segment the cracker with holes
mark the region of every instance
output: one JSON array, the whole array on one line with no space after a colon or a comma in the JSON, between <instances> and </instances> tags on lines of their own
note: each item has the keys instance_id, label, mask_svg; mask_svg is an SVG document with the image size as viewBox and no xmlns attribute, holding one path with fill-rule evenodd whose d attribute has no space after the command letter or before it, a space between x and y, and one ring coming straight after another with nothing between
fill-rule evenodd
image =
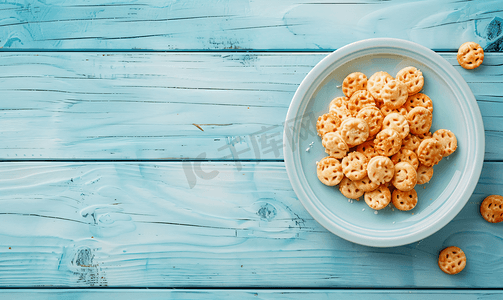
<instances>
[{"instance_id":1,"label":"cracker with holes","mask_svg":"<svg viewBox=\"0 0 503 300\"><path fill-rule=\"evenodd\" d=\"M327 133L330 132L336 132L341 123L341 120L334 114L329 112L329 113L324 114L318 118L316 127L318 135L322 137Z\"/></svg>"},{"instance_id":2,"label":"cracker with holes","mask_svg":"<svg viewBox=\"0 0 503 300\"><path fill-rule=\"evenodd\" d=\"M363 108L369 106L375 106L375 101L372 95L366 90L360 90L353 93L353 94L349 99L348 104L348 108L350 112L353 116L356 116L359 111Z\"/></svg>"},{"instance_id":3,"label":"cracker with holes","mask_svg":"<svg viewBox=\"0 0 503 300\"><path fill-rule=\"evenodd\" d=\"M380 210L386 207L391 201L391 193L387 186L383 184L373 191L364 193L364 199L368 206L373 209L376 210Z\"/></svg>"},{"instance_id":4,"label":"cracker with holes","mask_svg":"<svg viewBox=\"0 0 503 300\"><path fill-rule=\"evenodd\" d=\"M382 113L385 117L392 113L396 113L400 114L404 116L406 116L408 112L407 111L404 107L401 107L397 109L390 109L389 107L385 106L384 106L380 108L380 109Z\"/></svg>"},{"instance_id":5,"label":"cracker with holes","mask_svg":"<svg viewBox=\"0 0 503 300\"><path fill-rule=\"evenodd\" d=\"M407 149L415 152L420 144L422 140L421 138L417 136L410 133L409 134L402 142L402 149Z\"/></svg>"},{"instance_id":6,"label":"cracker with holes","mask_svg":"<svg viewBox=\"0 0 503 300\"><path fill-rule=\"evenodd\" d=\"M340 136L338 133L334 132L330 132L326 134L325 134L322 139L322 144L324 148L325 146L325 152L331 156L336 158L341 159L346 156L347 152L349 151L349 147L348 146Z\"/></svg>"},{"instance_id":7,"label":"cracker with holes","mask_svg":"<svg viewBox=\"0 0 503 300\"><path fill-rule=\"evenodd\" d=\"M399 151L401 147L402 141L397 131L389 128L385 128L379 132L376 136L374 140L375 149L378 154L382 156L391 156L395 154Z\"/></svg>"},{"instance_id":8,"label":"cracker with holes","mask_svg":"<svg viewBox=\"0 0 503 300\"><path fill-rule=\"evenodd\" d=\"M411 150L406 149L402 147L399 151L399 152L392 156L391 159L392 161L395 165L401 162L406 162L412 165L416 170L419 166L419 161L415 152Z\"/></svg>"},{"instance_id":9,"label":"cracker with holes","mask_svg":"<svg viewBox=\"0 0 503 300\"><path fill-rule=\"evenodd\" d=\"M330 112L336 115L339 119L343 120L346 118L351 117L351 114L347 107L348 102L350 98L344 97L336 97L330 102L329 107L329 112Z\"/></svg>"},{"instance_id":10,"label":"cracker with holes","mask_svg":"<svg viewBox=\"0 0 503 300\"><path fill-rule=\"evenodd\" d=\"M408 191L402 191L398 189L396 189L392 192L392 196L391 200L393 205L398 209L402 211L407 211L411 210L417 205L418 199L417 192L413 189L412 189Z\"/></svg>"},{"instance_id":11,"label":"cracker with holes","mask_svg":"<svg viewBox=\"0 0 503 300\"><path fill-rule=\"evenodd\" d=\"M359 90L366 90L367 86L367 79L366 75L360 72L354 72L348 75L347 75L342 84L342 90L344 94L348 97L351 97L353 93Z\"/></svg>"},{"instance_id":12,"label":"cracker with holes","mask_svg":"<svg viewBox=\"0 0 503 300\"><path fill-rule=\"evenodd\" d=\"M333 157L326 157L318 162L317 167L317 175L319 180L324 184L328 186L334 186L340 183L344 176L343 177L342 165L339 160Z\"/></svg>"},{"instance_id":13,"label":"cracker with holes","mask_svg":"<svg viewBox=\"0 0 503 300\"><path fill-rule=\"evenodd\" d=\"M350 153L345 157L343 158L342 163L342 168L344 175L348 178L353 181L357 180L361 180L367 176L367 165L368 161L367 157L363 154L355 151Z\"/></svg>"},{"instance_id":14,"label":"cracker with holes","mask_svg":"<svg viewBox=\"0 0 503 300\"><path fill-rule=\"evenodd\" d=\"M386 72L382 71L374 73L368 80L367 83L367 89L372 95L375 99L381 102L383 102L381 95L383 87L390 81L394 79L393 78L392 76Z\"/></svg>"},{"instance_id":15,"label":"cracker with holes","mask_svg":"<svg viewBox=\"0 0 503 300\"><path fill-rule=\"evenodd\" d=\"M381 129L383 120L383 116L381 112L377 107L373 106L366 106L368 107L364 107L357 113L356 117L361 119L365 121L369 126L369 136L375 136Z\"/></svg>"},{"instance_id":16,"label":"cracker with holes","mask_svg":"<svg viewBox=\"0 0 503 300\"><path fill-rule=\"evenodd\" d=\"M424 83L424 78L421 71L414 67L410 66L405 68L404 68L399 71L396 76L396 80L403 82L407 87L408 95L413 95L420 92L423 87Z\"/></svg>"},{"instance_id":17,"label":"cracker with holes","mask_svg":"<svg viewBox=\"0 0 503 300\"><path fill-rule=\"evenodd\" d=\"M457 56L457 60L460 65L464 68L469 70L474 69L480 66L484 59L484 52L481 46L474 42L466 42L461 45L458 50Z\"/></svg>"},{"instance_id":18,"label":"cracker with holes","mask_svg":"<svg viewBox=\"0 0 503 300\"><path fill-rule=\"evenodd\" d=\"M361 144L366 141L369 136L369 127L367 123L362 119L356 118L351 117L346 119L341 123L340 130L340 134L342 138L350 148Z\"/></svg>"},{"instance_id":19,"label":"cracker with holes","mask_svg":"<svg viewBox=\"0 0 503 300\"><path fill-rule=\"evenodd\" d=\"M443 129L439 129L433 133L433 138L437 139L442 145L444 150L443 155L444 157L448 156L454 152L457 148L457 140L454 134L449 130Z\"/></svg>"},{"instance_id":20,"label":"cracker with holes","mask_svg":"<svg viewBox=\"0 0 503 300\"><path fill-rule=\"evenodd\" d=\"M430 98L426 95L422 93L418 93L408 97L407 101L405 102L404 107L406 110L408 112L417 107L423 107L427 109L431 112L433 113L433 104Z\"/></svg>"},{"instance_id":21,"label":"cracker with holes","mask_svg":"<svg viewBox=\"0 0 503 300\"><path fill-rule=\"evenodd\" d=\"M433 115L429 110L423 107L416 107L410 111L409 111L406 118L409 123L409 129L412 134L419 135L427 134L431 128Z\"/></svg>"},{"instance_id":22,"label":"cracker with holes","mask_svg":"<svg viewBox=\"0 0 503 300\"><path fill-rule=\"evenodd\" d=\"M398 113L391 113L384 118L382 126L383 129L388 128L395 130L398 133L401 140L408 136L410 130L409 129L409 124L406 118L402 115Z\"/></svg>"},{"instance_id":23,"label":"cracker with holes","mask_svg":"<svg viewBox=\"0 0 503 300\"><path fill-rule=\"evenodd\" d=\"M417 174L415 169L412 165L407 162L401 162L395 165L395 169L394 176L391 182L395 188L401 191L408 191L412 190L415 186L417 182Z\"/></svg>"},{"instance_id":24,"label":"cracker with holes","mask_svg":"<svg viewBox=\"0 0 503 300\"><path fill-rule=\"evenodd\" d=\"M480 206L480 212L483 218L487 221L491 223L498 223L503 221L503 197L500 195L490 195L483 200Z\"/></svg>"},{"instance_id":25,"label":"cracker with holes","mask_svg":"<svg viewBox=\"0 0 503 300\"><path fill-rule=\"evenodd\" d=\"M391 80L385 84L381 92L381 97L383 101L385 106L391 109L397 109L404 105L407 100L408 96L407 85L401 81L395 80Z\"/></svg>"},{"instance_id":26,"label":"cracker with holes","mask_svg":"<svg viewBox=\"0 0 503 300\"><path fill-rule=\"evenodd\" d=\"M368 176L366 176L366 177L360 180L353 181L357 188L362 190L365 192L369 192L374 190L378 188L379 186L379 184L375 182L372 182Z\"/></svg>"},{"instance_id":27,"label":"cracker with holes","mask_svg":"<svg viewBox=\"0 0 503 300\"><path fill-rule=\"evenodd\" d=\"M367 167L367 174L370 180L379 184L383 184L391 181L394 175L395 168L393 162L388 157L384 156L377 156L369 160Z\"/></svg>"},{"instance_id":28,"label":"cracker with holes","mask_svg":"<svg viewBox=\"0 0 503 300\"><path fill-rule=\"evenodd\" d=\"M431 129L433 118L433 102L426 94L421 93L424 83L423 73L418 69L411 66L400 70L395 78L383 71L375 73L367 79L364 73L358 72L350 73L343 81L342 89L345 96L334 97L329 104L329 112L318 117L317 130L326 153L330 155L317 164L318 179L328 186L339 185L339 190L345 197L358 200L363 195L369 206L375 209L382 209L392 201L397 209L405 211L413 209L418 204L418 194L414 189L415 185L428 183L432 178L435 165L444 157L453 153L457 147L457 139L453 133L445 129L440 129L431 134ZM503 215L494 214L490 220L503 221ZM490 215L486 211L489 206L481 206L481 214Z\"/></svg>"},{"instance_id":29,"label":"cracker with holes","mask_svg":"<svg viewBox=\"0 0 503 300\"><path fill-rule=\"evenodd\" d=\"M375 146L373 140L369 140L357 146L356 151L360 152L366 155L369 160L374 157L379 155L377 153L375 150Z\"/></svg>"},{"instance_id":30,"label":"cracker with holes","mask_svg":"<svg viewBox=\"0 0 503 300\"><path fill-rule=\"evenodd\" d=\"M420 185L427 183L430 181L433 175L434 171L433 167L429 167L422 164L420 164L416 171L417 173L417 184Z\"/></svg>"},{"instance_id":31,"label":"cracker with holes","mask_svg":"<svg viewBox=\"0 0 503 300\"><path fill-rule=\"evenodd\" d=\"M439 163L443 156L443 146L437 140L433 138L429 138L422 141L417 150L417 155L420 163L426 166L431 167Z\"/></svg>"},{"instance_id":32,"label":"cracker with holes","mask_svg":"<svg viewBox=\"0 0 503 300\"><path fill-rule=\"evenodd\" d=\"M355 185L353 181L346 177L344 177L340 183L339 186L339 191L346 197L350 199L354 199L359 200L358 198L364 195L364 191L360 189Z\"/></svg>"},{"instance_id":33,"label":"cracker with holes","mask_svg":"<svg viewBox=\"0 0 503 300\"><path fill-rule=\"evenodd\" d=\"M438 261L438 265L441 270L447 274L452 275L458 274L460 272L465 268L467 260L464 252L458 247L454 246L450 246L442 250L439 255Z\"/></svg>"}]
</instances>

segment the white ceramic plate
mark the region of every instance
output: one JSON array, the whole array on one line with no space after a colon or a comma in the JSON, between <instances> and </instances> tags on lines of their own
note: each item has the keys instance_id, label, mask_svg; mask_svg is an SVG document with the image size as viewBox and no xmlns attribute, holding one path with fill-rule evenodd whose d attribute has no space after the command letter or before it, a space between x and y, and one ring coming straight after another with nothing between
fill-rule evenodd
<instances>
[{"instance_id":1,"label":"white ceramic plate","mask_svg":"<svg viewBox=\"0 0 503 300\"><path fill-rule=\"evenodd\" d=\"M323 226L340 237L359 244L381 247L389 247L407 244L420 240L436 232L453 219L466 203L474 190L479 178L483 162L485 145L483 123L479 108L471 91L462 77L445 59L429 49L409 41L395 39L381 38L360 41L346 46L332 53L315 66L302 82L295 94L288 111L284 135L285 144L284 153L287 172L292 185L299 199L310 214ZM327 187L318 180L316 173L316 162L326 156L320 139L315 132L316 117L328 111L329 101L338 96L343 96L340 86L347 75L358 70L369 76L378 71L386 71L394 77L399 69L408 66L413 66L421 70L425 79L425 84L422 92L432 99L434 108L431 132L440 129L449 129L456 135L458 142L458 150L434 167L434 175L429 184L415 186L419 199L417 206L409 212L402 212L390 206L377 212L368 207L364 201L349 201L338 191L338 187Z\"/></svg>"}]
</instances>

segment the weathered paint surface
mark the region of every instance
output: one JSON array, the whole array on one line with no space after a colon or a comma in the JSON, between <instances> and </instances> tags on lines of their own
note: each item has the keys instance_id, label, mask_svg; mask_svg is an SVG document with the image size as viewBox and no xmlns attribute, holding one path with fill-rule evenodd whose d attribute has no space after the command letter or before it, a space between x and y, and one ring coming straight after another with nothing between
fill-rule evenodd
<instances>
[{"instance_id":1,"label":"weathered paint surface","mask_svg":"<svg viewBox=\"0 0 503 300\"><path fill-rule=\"evenodd\" d=\"M503 274L503 225L484 222L478 211L481 200L489 194L503 194L503 144L502 125L503 56L497 52L503 51L503 1L488 1L379 1L375 0L337 1L175 1L142 0L131 2L92 0L62 1L9 1L0 4L0 257L0 287L43 289L0 289L0 298L33 299L344 299L355 296L360 299L499 299L501 290ZM454 220L437 233L417 243L395 248L371 248L353 244L333 235L312 219L297 199L286 176L281 148L252 147L264 136L280 140L285 115L296 88L312 67L330 52L354 41L375 37L405 38L440 52L465 77L477 100L484 119L486 139L486 159L480 181L470 201ZM468 256L468 266L460 275L448 276L439 270L435 262L440 248L454 244L461 247ZM465 41L477 41L487 50L483 66L469 72L457 66L455 50ZM123 290L110 287L183 287L187 290ZM83 288L78 290L48 289L56 287ZM278 290L252 289L256 287L282 288ZM251 288L247 290L214 289L219 288ZM413 288L445 288L419 291Z\"/></svg>"},{"instance_id":2,"label":"weathered paint surface","mask_svg":"<svg viewBox=\"0 0 503 300\"><path fill-rule=\"evenodd\" d=\"M191 189L180 163L57 163L17 162L0 165L0 256L1 260L0 285L14 287L32 286L85 287L113 286L186 287L397 287L495 288L500 286L503 275L503 224L489 224L480 217L479 204L488 194L503 194L499 178L503 176L502 163L486 163L474 195L455 219L437 233L417 243L395 248L371 248L350 243L330 233L313 220L297 199L291 187L282 163L242 163L242 171L237 171L234 165L222 163L202 163L204 172L214 171L218 173L213 179L199 179ZM437 266L438 252L448 245L456 245L464 250L468 258L467 268L457 276L445 275ZM361 215L373 214L369 208ZM356 202L352 204L365 207L365 203Z\"/></svg>"},{"instance_id":3,"label":"weathered paint surface","mask_svg":"<svg viewBox=\"0 0 503 300\"><path fill-rule=\"evenodd\" d=\"M500 299L503 295L502 291L454 290L447 291L439 290L375 290L311 290L307 289L299 290L286 289L270 290L260 290L246 289L242 290L222 289L186 289L182 290L166 289L129 289L125 290L117 289L98 290L94 289L87 289L67 290L63 289L55 290L33 289L35 290L0 290L0 296L8 299L35 300L97 300L108 299L135 300L139 299L150 300L176 299L185 300L191 299L210 300L216 299L227 300L241 299L246 300L254 300L277 299L281 300L314 299L320 300L337 299L353 299L372 300L382 298L392 300L421 300L426 298L433 300L442 300L449 297L462 300Z\"/></svg>"},{"instance_id":4,"label":"weathered paint surface","mask_svg":"<svg viewBox=\"0 0 503 300\"><path fill-rule=\"evenodd\" d=\"M436 50L456 50L464 41L473 40L493 51L500 51L502 38L500 21L503 3L497 0L459 1L439 0L417 1L380 1L376 0L338 1L322 1L312 0L297 2L288 0L274 1L261 0L257 1L167 1L151 0L110 2L101 0L57 1L28 1L14 0L0 5L0 46L7 49L111 49L134 50L142 49L167 50L332 50L358 40L375 37L393 37L411 40Z\"/></svg>"},{"instance_id":5,"label":"weathered paint surface","mask_svg":"<svg viewBox=\"0 0 503 300\"><path fill-rule=\"evenodd\" d=\"M0 102L0 126L3 143L0 149L0 159L9 160L100 159L196 159L243 160L282 159L282 132L288 107L298 86L306 75L327 53L70 53L31 53L0 53L0 91L4 100ZM501 125L503 114L503 101L501 95L503 85L503 54L487 54L483 66L473 71L464 70L458 64L454 53L441 53L465 78L479 103L484 120L487 138L486 160L501 160L503 144ZM433 99L434 103L443 99Z\"/></svg>"}]
</instances>

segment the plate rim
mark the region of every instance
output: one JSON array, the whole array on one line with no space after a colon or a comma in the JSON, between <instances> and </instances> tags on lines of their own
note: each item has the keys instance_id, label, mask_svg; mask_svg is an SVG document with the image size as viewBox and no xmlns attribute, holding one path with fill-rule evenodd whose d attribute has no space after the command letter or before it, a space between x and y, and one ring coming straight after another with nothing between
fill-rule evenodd
<instances>
[{"instance_id":1,"label":"plate rim","mask_svg":"<svg viewBox=\"0 0 503 300\"><path fill-rule=\"evenodd\" d=\"M286 171L293 188L299 200L312 217L324 227L333 233L349 241L363 245L377 247L394 247L412 243L425 238L438 231L453 219L466 204L475 189L481 174L485 151L485 133L480 109L472 92L465 80L454 67L438 54L430 49L416 43L402 39L390 38L372 38L351 43L329 54L316 65L306 76L298 87L293 97L288 110L285 124L297 117L300 105L314 82L335 62L348 56L355 52L371 48L399 48L426 57L450 75L450 79L456 83L459 91L465 98L467 107L472 111L471 115L475 125L473 130L476 141L474 148L474 155L475 159L472 167L473 171L468 178L468 182L461 194L460 200L450 207L442 217L426 228L398 237L374 237L360 234L347 230L327 219L325 215L311 201L299 178L293 148L285 146L292 143L286 143L283 148ZM286 125L283 134L284 142L291 138Z\"/></svg>"}]
</instances>

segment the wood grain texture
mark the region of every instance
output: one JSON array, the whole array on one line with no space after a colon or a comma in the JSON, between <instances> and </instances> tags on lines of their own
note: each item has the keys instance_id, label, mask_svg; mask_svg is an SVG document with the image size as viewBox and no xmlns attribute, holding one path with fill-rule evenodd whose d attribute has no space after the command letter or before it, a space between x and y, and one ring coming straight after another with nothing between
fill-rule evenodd
<instances>
[{"instance_id":1,"label":"wood grain texture","mask_svg":"<svg viewBox=\"0 0 503 300\"><path fill-rule=\"evenodd\" d=\"M202 50L248 49L255 50L332 50L358 40L375 37L393 37L411 40L437 50L456 50L464 41L473 40L496 51L501 50L494 42L499 40L501 33L488 26L495 17L502 16L503 6L502 1L461 1L437 0L405 2L397 0L389 1L366 0L346 1L342 0L332 1L309 0L304 2L286 1L173 1L143 0L134 2L93 0L89 1L29 1L11 0L0 5L0 46L6 49L107 49Z\"/></svg>"},{"instance_id":2,"label":"wood grain texture","mask_svg":"<svg viewBox=\"0 0 503 300\"><path fill-rule=\"evenodd\" d=\"M271 1L165 1L153 0L123 1L83 0L70 1L12 0L0 4L0 162L0 287L41 289L0 289L1 299L318 299L377 298L400 299L489 299L502 297L502 290L453 290L459 288L501 288L503 253L502 224L489 224L481 219L477 208L487 194L502 194L503 154L502 116L503 55L487 53L483 67L469 72L458 66L454 53L463 41L476 41L488 51L503 52L503 1L412 1L343 0ZM437 233L417 243L395 248L372 248L353 244L333 235L313 220L296 198L286 174L281 149L261 140L265 135L282 143L281 134L286 113L294 92L307 73L330 52L352 42L373 37L400 37L439 51L461 73L476 96L484 118L486 137L486 160L478 186L468 203L455 219ZM436 261L439 250L452 243L462 248L468 256L468 267L458 276L449 276L439 271ZM190 288L184 290L90 289L96 287L133 287ZM281 290L252 289L256 287L285 288ZM444 290L417 290L413 288L448 288ZM47 287L82 288L86 289L42 289ZM337 290L310 290L319 287Z\"/></svg>"},{"instance_id":3,"label":"wood grain texture","mask_svg":"<svg viewBox=\"0 0 503 300\"><path fill-rule=\"evenodd\" d=\"M286 114L293 95L305 76L327 53L61 53L5 53L0 53L0 91L4 100L0 102L0 136L2 140L0 159L13 160L89 159L94 160L121 159L216 159L229 160L282 159L282 132ZM503 54L487 54L483 66L475 70L468 71L459 67L454 53L441 53L464 77L477 98L484 120L487 139L486 160L502 160L503 137L501 127L503 112L503 99L501 95L503 82ZM266 137L279 142L279 148L266 147L270 143L262 143L261 138Z\"/></svg>"},{"instance_id":4,"label":"wood grain texture","mask_svg":"<svg viewBox=\"0 0 503 300\"><path fill-rule=\"evenodd\" d=\"M318 300L333 299L349 299L372 300L382 298L392 300L421 300L426 298L430 300L442 300L449 297L461 300L478 300L501 299L503 292L495 290L484 291L476 290L360 290L351 289L343 290L299 290L285 289L269 290L195 289L176 290L170 289L158 289L154 290L148 289L65 289L49 290L43 289L36 289L32 290L0 290L0 295L6 299L33 300L95 300L110 299L133 300L142 299L147 300L176 299L184 300L191 299L206 300L210 299L233 300L237 299L244 300L289 299L314 299Z\"/></svg>"},{"instance_id":5,"label":"wood grain texture","mask_svg":"<svg viewBox=\"0 0 503 300\"><path fill-rule=\"evenodd\" d=\"M283 163L244 163L240 172L232 164L204 162L201 167L205 172L219 172L212 178L199 179L190 190L183 163L66 163L18 162L0 164L0 286L15 287L172 287L308 287L451 288L500 288L503 274L503 224L491 224L484 221L479 214L479 204L488 194L503 194L499 178L503 176L503 163L485 163L479 183L472 197L455 219L435 234L419 242L396 248L374 248L357 245L337 237L314 221L296 198L286 174ZM458 245L468 256L468 264L463 272L455 276L445 275L437 266L438 251L449 245Z\"/></svg>"}]
</instances>

